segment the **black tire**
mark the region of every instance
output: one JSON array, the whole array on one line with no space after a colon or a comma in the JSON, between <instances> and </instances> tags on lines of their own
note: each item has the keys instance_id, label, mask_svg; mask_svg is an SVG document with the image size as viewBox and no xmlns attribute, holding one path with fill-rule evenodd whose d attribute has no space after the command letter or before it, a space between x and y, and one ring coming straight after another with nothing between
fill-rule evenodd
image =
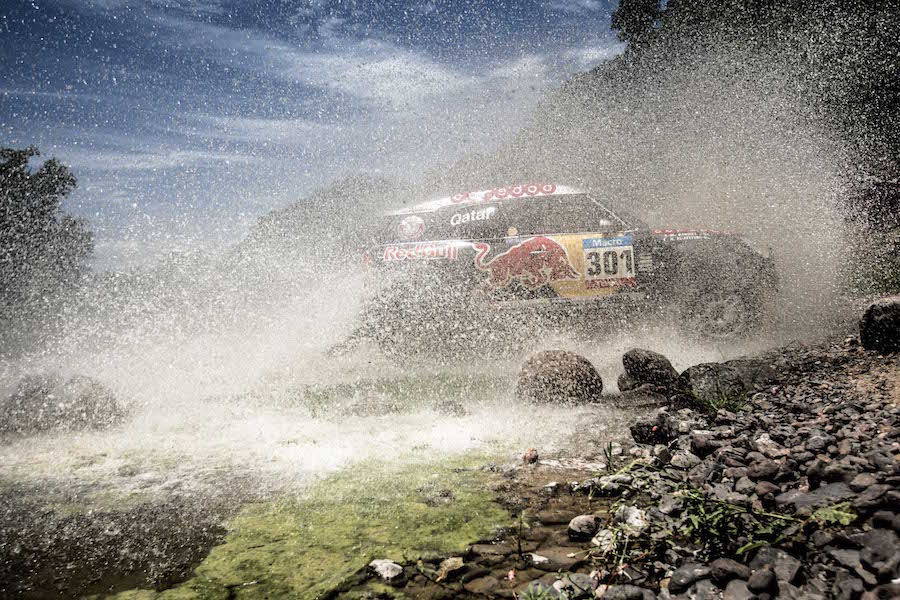
<instances>
[{"instance_id":1,"label":"black tire","mask_svg":"<svg viewBox=\"0 0 900 600\"><path fill-rule=\"evenodd\" d=\"M712 289L710 290L693 290L678 302L679 324L684 331L692 336L715 341L721 341L745 339L757 332L763 321L763 303L760 295L741 290L731 289Z\"/></svg>"}]
</instances>

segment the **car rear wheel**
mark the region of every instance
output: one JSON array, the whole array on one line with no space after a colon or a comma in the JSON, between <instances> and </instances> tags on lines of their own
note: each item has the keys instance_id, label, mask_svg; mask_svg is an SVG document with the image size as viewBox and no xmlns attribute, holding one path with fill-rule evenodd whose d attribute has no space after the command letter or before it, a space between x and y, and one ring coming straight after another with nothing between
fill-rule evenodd
<instances>
[{"instance_id":1,"label":"car rear wheel","mask_svg":"<svg viewBox=\"0 0 900 600\"><path fill-rule=\"evenodd\" d=\"M745 338L754 333L759 327L762 321L762 303L758 297L739 290L710 290L696 292L680 303L679 309L681 326L688 334L706 339L720 341Z\"/></svg>"}]
</instances>

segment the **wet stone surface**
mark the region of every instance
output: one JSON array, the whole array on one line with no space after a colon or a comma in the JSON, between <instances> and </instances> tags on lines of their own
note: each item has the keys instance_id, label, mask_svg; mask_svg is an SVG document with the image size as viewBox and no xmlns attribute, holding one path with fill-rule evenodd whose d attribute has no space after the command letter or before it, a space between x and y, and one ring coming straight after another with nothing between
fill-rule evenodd
<instances>
[{"instance_id":1,"label":"wet stone surface","mask_svg":"<svg viewBox=\"0 0 900 600\"><path fill-rule=\"evenodd\" d=\"M765 387L747 387L739 405L713 410L707 405L685 403L683 395L671 390L670 407L651 412L631 429L634 438L612 446L605 455L566 460L544 457L540 450L513 464L479 467L494 474L491 491L510 516L511 525L491 539L475 540L460 554L369 564L327 595L333 598L631 598L645 600L656 598L845 598L856 600L897 597L900 574L900 413L894 383L900 373L900 358L863 351L855 340L827 345L783 349L756 359L768 365ZM52 597L106 593L132 588L163 589L181 582L223 536L228 507L172 501L86 515L68 515L38 508L25 500L36 491L5 489L0 514L0 585L3 597ZM451 498L438 484L428 497L436 507Z\"/></svg>"},{"instance_id":2,"label":"wet stone surface","mask_svg":"<svg viewBox=\"0 0 900 600\"><path fill-rule=\"evenodd\" d=\"M627 442L605 473L553 471L539 462L511 467L497 494L521 525L471 547L459 571L440 581L422 574L433 570L423 563L405 566L417 572L401 590L406 596L426 598L478 597L680 599L845 598L853 600L897 597L900 560L900 407L888 378L900 378L900 357L884 357L861 349L855 339L825 345L784 349L727 368L732 374L762 361L765 387L754 379L737 411L687 405L673 394L671 406L654 412L632 428L635 443ZM543 491L552 480L554 494Z\"/></svg>"}]
</instances>

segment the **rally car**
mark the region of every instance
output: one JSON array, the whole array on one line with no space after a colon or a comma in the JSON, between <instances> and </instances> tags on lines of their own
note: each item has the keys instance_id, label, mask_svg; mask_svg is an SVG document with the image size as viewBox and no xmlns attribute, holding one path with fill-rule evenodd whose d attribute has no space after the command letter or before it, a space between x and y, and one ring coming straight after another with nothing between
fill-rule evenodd
<instances>
[{"instance_id":1,"label":"rally car","mask_svg":"<svg viewBox=\"0 0 900 600\"><path fill-rule=\"evenodd\" d=\"M645 316L651 312L672 318L695 335L717 339L728 339L749 335L761 322L767 302L778 284L774 263L733 232L650 228L629 214L582 191L561 185L533 183L456 194L388 213L365 257L371 288L366 307L367 334L390 346L424 340L445 342L508 327L526 330L537 314L545 321L583 324L611 319L613 315Z\"/></svg>"}]
</instances>

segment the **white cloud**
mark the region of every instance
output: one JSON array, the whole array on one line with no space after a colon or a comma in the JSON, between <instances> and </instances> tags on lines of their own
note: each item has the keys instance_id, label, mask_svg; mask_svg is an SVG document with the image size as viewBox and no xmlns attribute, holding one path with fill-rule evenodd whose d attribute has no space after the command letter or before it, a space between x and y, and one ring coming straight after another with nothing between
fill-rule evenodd
<instances>
[{"instance_id":1,"label":"white cloud","mask_svg":"<svg viewBox=\"0 0 900 600\"><path fill-rule=\"evenodd\" d=\"M295 80L312 86L323 87L361 99L371 101L390 109L408 108L430 96L441 96L455 92L476 81L472 76L457 71L419 54L398 48L389 44L371 41L364 41L329 54L293 52L283 57L288 65L284 74Z\"/></svg>"},{"instance_id":2,"label":"white cloud","mask_svg":"<svg viewBox=\"0 0 900 600\"><path fill-rule=\"evenodd\" d=\"M83 10L92 10L113 11L128 7L138 8L143 10L150 8L176 10L197 16L204 15L220 15L226 12L220 0L57 0L62 4L67 4Z\"/></svg>"},{"instance_id":3,"label":"white cloud","mask_svg":"<svg viewBox=\"0 0 900 600\"><path fill-rule=\"evenodd\" d=\"M94 172L153 171L194 166L213 163L238 164L247 164L263 162L264 158L247 155L174 149L169 150L163 149L153 152L135 152L112 150L97 150L74 147L66 147L57 149L64 162L76 169L89 169Z\"/></svg>"},{"instance_id":4,"label":"white cloud","mask_svg":"<svg viewBox=\"0 0 900 600\"><path fill-rule=\"evenodd\" d=\"M566 52L566 58L570 61L575 63L577 70L586 69L607 61L611 60L624 51L625 44L613 44L615 45L592 46L572 49Z\"/></svg>"},{"instance_id":5,"label":"white cloud","mask_svg":"<svg viewBox=\"0 0 900 600\"><path fill-rule=\"evenodd\" d=\"M306 119L281 119L237 117L223 117L208 115L195 115L194 117L202 127L199 131L199 135L206 139L220 139L232 141L285 143L301 140L315 140L334 133L335 126Z\"/></svg>"},{"instance_id":6,"label":"white cloud","mask_svg":"<svg viewBox=\"0 0 900 600\"><path fill-rule=\"evenodd\" d=\"M599 11L603 6L599 0L552 0L548 3L551 10L576 14Z\"/></svg>"}]
</instances>

